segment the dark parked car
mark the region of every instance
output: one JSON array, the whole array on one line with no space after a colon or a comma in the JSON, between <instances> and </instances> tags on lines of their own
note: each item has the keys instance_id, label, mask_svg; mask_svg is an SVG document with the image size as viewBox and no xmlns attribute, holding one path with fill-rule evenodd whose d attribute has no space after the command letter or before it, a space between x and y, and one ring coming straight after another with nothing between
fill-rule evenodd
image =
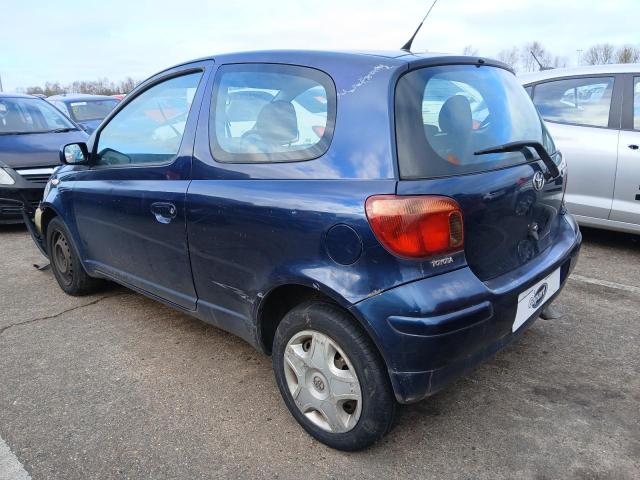
<instances>
[{"instance_id":1,"label":"dark parked car","mask_svg":"<svg viewBox=\"0 0 640 480\"><path fill-rule=\"evenodd\" d=\"M80 94L63 94L48 97L47 100L71 118L75 122L80 125L89 134L93 132L101 122L111 111L119 103L118 99L111 96Z\"/></svg>"},{"instance_id":2,"label":"dark parked car","mask_svg":"<svg viewBox=\"0 0 640 480\"><path fill-rule=\"evenodd\" d=\"M564 209L565 166L533 105L507 65L480 58L392 53L386 55L282 51L223 55L171 67L142 83L108 116L88 142L66 146L61 153L67 165L56 172L36 217L36 241L49 256L55 276L63 291L75 295L91 292L103 278L115 281L237 335L272 357L276 381L288 409L310 434L330 446L346 450L362 448L382 437L391 428L398 403L416 402L432 394L518 337L559 293L577 259L582 237L571 215Z\"/></svg>"},{"instance_id":3,"label":"dark parked car","mask_svg":"<svg viewBox=\"0 0 640 480\"><path fill-rule=\"evenodd\" d=\"M21 203L25 201L35 207L41 199L44 187L55 167L60 165L59 154L60 147L67 143L86 140L88 135L43 99L26 95L0 93L0 223L15 223L22 222Z\"/></svg>"}]
</instances>

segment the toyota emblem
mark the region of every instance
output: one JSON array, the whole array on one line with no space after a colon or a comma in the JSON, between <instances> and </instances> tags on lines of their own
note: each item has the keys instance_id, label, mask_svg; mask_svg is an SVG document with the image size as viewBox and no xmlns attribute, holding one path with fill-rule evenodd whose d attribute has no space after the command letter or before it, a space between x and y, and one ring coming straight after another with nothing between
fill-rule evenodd
<instances>
[{"instance_id":1,"label":"toyota emblem","mask_svg":"<svg viewBox=\"0 0 640 480\"><path fill-rule=\"evenodd\" d=\"M532 182L534 190L538 191L542 190L545 184L545 180L544 175L541 171L538 171L534 174Z\"/></svg>"}]
</instances>

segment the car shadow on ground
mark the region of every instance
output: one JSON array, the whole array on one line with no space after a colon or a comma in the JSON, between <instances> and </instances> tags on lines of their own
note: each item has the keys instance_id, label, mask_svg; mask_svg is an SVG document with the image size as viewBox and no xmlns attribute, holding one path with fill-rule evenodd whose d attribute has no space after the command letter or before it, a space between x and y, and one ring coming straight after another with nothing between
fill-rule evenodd
<instances>
[{"instance_id":1,"label":"car shadow on ground","mask_svg":"<svg viewBox=\"0 0 640 480\"><path fill-rule=\"evenodd\" d=\"M604 247L623 248L623 249L636 250L640 248L640 235L586 227L580 227L583 237L583 242Z\"/></svg>"},{"instance_id":2,"label":"car shadow on ground","mask_svg":"<svg viewBox=\"0 0 640 480\"><path fill-rule=\"evenodd\" d=\"M27 232L27 230L26 226L22 223L17 223L19 224L0 224L0 234L7 233Z\"/></svg>"}]
</instances>

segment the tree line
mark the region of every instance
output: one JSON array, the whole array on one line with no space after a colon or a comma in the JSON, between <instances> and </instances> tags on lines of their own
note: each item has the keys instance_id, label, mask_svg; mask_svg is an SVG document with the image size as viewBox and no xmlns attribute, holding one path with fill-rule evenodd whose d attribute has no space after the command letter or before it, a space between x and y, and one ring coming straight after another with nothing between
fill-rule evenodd
<instances>
[{"instance_id":1,"label":"tree line","mask_svg":"<svg viewBox=\"0 0 640 480\"><path fill-rule=\"evenodd\" d=\"M545 68L560 68L565 67L570 63L566 56L557 56L547 49L538 41L533 41L519 47L515 46L508 49L503 49L496 55L497 59L509 65L517 72L530 72L539 70L541 66ZM640 46L630 44L618 46L608 43L594 45L585 50L576 50L578 65L596 65L618 63L640 63ZM478 52L471 44L463 49L463 55L477 56Z\"/></svg>"},{"instance_id":2,"label":"tree line","mask_svg":"<svg viewBox=\"0 0 640 480\"><path fill-rule=\"evenodd\" d=\"M132 77L128 77L123 80L116 82L111 81L107 78L103 78L91 81L81 80L75 81L69 84L62 84L59 82L47 82L42 86L32 86L22 90L28 94L37 94L49 96L67 93L79 93L101 95L128 94L138 83Z\"/></svg>"}]
</instances>

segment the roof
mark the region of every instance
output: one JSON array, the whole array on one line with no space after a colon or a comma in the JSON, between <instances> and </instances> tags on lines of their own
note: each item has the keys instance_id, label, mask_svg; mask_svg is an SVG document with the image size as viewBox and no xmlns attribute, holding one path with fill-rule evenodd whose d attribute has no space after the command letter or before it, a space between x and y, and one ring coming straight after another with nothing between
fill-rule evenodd
<instances>
[{"instance_id":1,"label":"roof","mask_svg":"<svg viewBox=\"0 0 640 480\"><path fill-rule=\"evenodd\" d=\"M215 59L221 61L227 61L232 58L240 57L254 59L279 57L283 60L291 57L306 56L313 58L324 57L334 57L336 58L348 56L364 57L379 57L390 58L413 57L418 56L422 57L441 56L446 56L449 54L407 52L403 50L390 50L386 51L378 50L347 50L343 51L335 50L312 50L290 49L277 50L262 50L238 52L233 52L216 54L198 59L199 60Z\"/></svg>"},{"instance_id":2,"label":"roof","mask_svg":"<svg viewBox=\"0 0 640 480\"><path fill-rule=\"evenodd\" d=\"M65 94L55 95L47 97L47 100L71 101L86 100L104 100L102 99L118 100L112 96L106 95L99 95L76 93L69 93Z\"/></svg>"},{"instance_id":3,"label":"roof","mask_svg":"<svg viewBox=\"0 0 640 480\"><path fill-rule=\"evenodd\" d=\"M640 73L640 64L612 64L574 67L568 68L561 68L517 75L522 84L526 84L547 79L572 76L580 75L599 74L634 73Z\"/></svg>"},{"instance_id":4,"label":"roof","mask_svg":"<svg viewBox=\"0 0 640 480\"><path fill-rule=\"evenodd\" d=\"M28 94L14 93L0 92L0 98L39 98Z\"/></svg>"},{"instance_id":5,"label":"roof","mask_svg":"<svg viewBox=\"0 0 640 480\"><path fill-rule=\"evenodd\" d=\"M294 63L311 64L315 62L326 60L348 60L355 57L362 59L370 58L372 63L381 58L385 58L393 61L400 65L416 62L435 63L450 63L466 61L472 63L482 58L488 63L501 66L505 68L511 68L499 62L482 57L467 57L453 54L430 52L409 52L402 50L376 51L329 51L307 50L266 50L262 51L254 51L227 53L204 57L179 64L164 70L169 70L176 67L207 60L213 60L217 63L252 62Z\"/></svg>"}]
</instances>

